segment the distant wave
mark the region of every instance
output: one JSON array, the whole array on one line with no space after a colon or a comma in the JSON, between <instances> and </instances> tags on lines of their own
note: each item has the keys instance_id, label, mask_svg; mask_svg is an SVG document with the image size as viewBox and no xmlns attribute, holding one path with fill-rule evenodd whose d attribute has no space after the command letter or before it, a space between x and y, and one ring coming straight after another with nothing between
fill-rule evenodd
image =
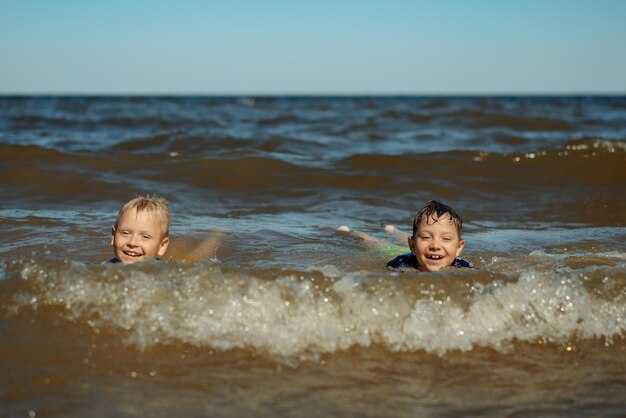
<instances>
[{"instance_id":1,"label":"distant wave","mask_svg":"<svg viewBox=\"0 0 626 418\"><path fill-rule=\"evenodd\" d=\"M63 152L32 145L27 146L0 144L0 162L3 167L0 179L8 184L23 184L23 189L14 189L22 193L44 194L51 192L79 193L126 182L126 176L140 172L144 180L166 182L171 179L196 187L235 191L252 189L309 191L331 189L364 190L372 188L385 190L391 193L403 193L411 184L418 182L424 187L450 187L452 193L460 193L465 190L492 192L503 191L515 187L519 190L542 187L568 187L570 182L576 182L582 187L601 187L618 191L626 182L626 172L623 168L626 154L626 142L590 138L569 142L566 146L516 154L503 154L477 151L453 151L397 155L375 154L358 154L319 166L271 152L249 150L244 152L223 153L219 158L205 157L197 152L197 147L191 143L187 151L145 153L150 147L144 142L132 146L129 142L125 149L142 149L145 154L136 156L108 154L92 155ZM153 147L166 140L158 137L150 140Z\"/></svg>"}]
</instances>

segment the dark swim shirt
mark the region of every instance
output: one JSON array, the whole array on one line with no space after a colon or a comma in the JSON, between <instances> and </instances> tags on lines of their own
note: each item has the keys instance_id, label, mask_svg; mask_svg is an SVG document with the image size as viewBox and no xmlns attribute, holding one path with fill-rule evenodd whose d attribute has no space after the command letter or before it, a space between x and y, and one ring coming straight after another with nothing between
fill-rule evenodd
<instances>
[{"instance_id":1,"label":"dark swim shirt","mask_svg":"<svg viewBox=\"0 0 626 418\"><path fill-rule=\"evenodd\" d=\"M418 264L416 256L411 253L407 253L409 254L400 255L391 260L387 263L387 267L392 269L409 268L409 267L416 268ZM461 258L455 258L451 266L459 268L474 268L474 266L468 261Z\"/></svg>"},{"instance_id":2,"label":"dark swim shirt","mask_svg":"<svg viewBox=\"0 0 626 418\"><path fill-rule=\"evenodd\" d=\"M121 259L120 261L117 257L114 257L109 260L102 263L102 264L115 263L121 263ZM161 258L159 257L155 257L154 260L161 261ZM147 261L146 259L145 261Z\"/></svg>"}]
</instances>

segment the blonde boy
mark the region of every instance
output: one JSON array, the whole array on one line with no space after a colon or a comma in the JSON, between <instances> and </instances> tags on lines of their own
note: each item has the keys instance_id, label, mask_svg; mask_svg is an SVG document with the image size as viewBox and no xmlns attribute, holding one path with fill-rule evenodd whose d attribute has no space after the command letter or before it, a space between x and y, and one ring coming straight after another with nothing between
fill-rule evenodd
<instances>
[{"instance_id":1,"label":"blonde boy","mask_svg":"<svg viewBox=\"0 0 626 418\"><path fill-rule=\"evenodd\" d=\"M160 257L164 255L169 244L169 229L170 215L165 198L145 196L147 197L137 197L127 202L120 210L113 226L111 243L115 256L108 262L128 264Z\"/></svg>"}]
</instances>

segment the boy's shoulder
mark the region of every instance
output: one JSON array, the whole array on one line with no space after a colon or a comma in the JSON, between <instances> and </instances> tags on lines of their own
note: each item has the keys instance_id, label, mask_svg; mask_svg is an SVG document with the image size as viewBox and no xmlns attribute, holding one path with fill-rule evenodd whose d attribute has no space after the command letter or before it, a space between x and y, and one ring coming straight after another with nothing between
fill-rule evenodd
<instances>
[{"instance_id":1,"label":"boy's shoulder","mask_svg":"<svg viewBox=\"0 0 626 418\"><path fill-rule=\"evenodd\" d=\"M417 259L415 255L411 253L400 255L391 260L387 263L387 267L392 269L413 268L417 268ZM470 262L462 258L456 257L450 267L465 268L475 268Z\"/></svg>"},{"instance_id":2,"label":"boy's shoulder","mask_svg":"<svg viewBox=\"0 0 626 418\"><path fill-rule=\"evenodd\" d=\"M417 268L417 259L415 255L411 253L406 254L397 256L391 260L387 263L387 267L393 269L409 268L410 267Z\"/></svg>"},{"instance_id":3,"label":"boy's shoulder","mask_svg":"<svg viewBox=\"0 0 626 418\"><path fill-rule=\"evenodd\" d=\"M462 268L475 268L470 262L462 258L458 258L457 256L451 266L453 267Z\"/></svg>"}]
</instances>

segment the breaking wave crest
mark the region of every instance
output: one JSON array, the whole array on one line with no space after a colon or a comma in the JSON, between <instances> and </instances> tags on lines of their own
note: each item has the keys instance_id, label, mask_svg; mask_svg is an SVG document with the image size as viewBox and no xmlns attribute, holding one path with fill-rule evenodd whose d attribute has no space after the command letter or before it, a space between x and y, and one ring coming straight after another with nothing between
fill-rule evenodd
<instances>
[{"instance_id":1,"label":"breaking wave crest","mask_svg":"<svg viewBox=\"0 0 626 418\"><path fill-rule=\"evenodd\" d=\"M12 315L21 315L47 306L63 321L86 324L96 333L106 330L117 335L127 344L142 350L159 345L186 344L220 350L242 349L284 359L304 359L351 348L381 345L391 352L424 351L440 355L456 350L467 351L485 346L501 352L512 350L516 341L533 344L559 344L569 349L581 340L602 339L608 345L623 339L626 328L626 277L623 266L596 266L558 271L527 271L512 277L484 270L438 274L342 273L331 267L303 272L230 270L211 264L144 263L140 266L89 265L67 261L21 260L5 266L6 278L0 282L2 306Z\"/></svg>"}]
</instances>

